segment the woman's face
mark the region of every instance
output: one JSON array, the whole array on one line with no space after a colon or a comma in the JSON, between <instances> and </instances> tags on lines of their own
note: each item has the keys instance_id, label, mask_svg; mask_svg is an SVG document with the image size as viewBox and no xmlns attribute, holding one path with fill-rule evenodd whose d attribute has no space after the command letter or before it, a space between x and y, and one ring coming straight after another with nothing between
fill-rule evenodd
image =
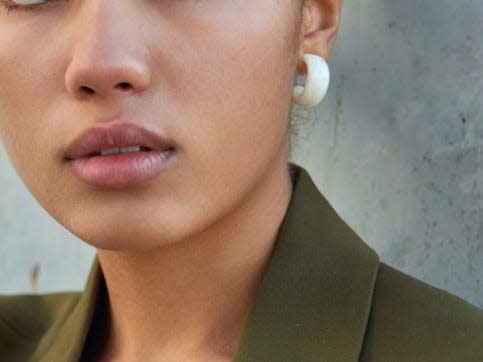
<instances>
[{"instance_id":1,"label":"woman's face","mask_svg":"<svg viewBox=\"0 0 483 362\"><path fill-rule=\"evenodd\" d=\"M258 185L286 161L286 129L297 57L297 26L300 16L300 3L292 0L124 0L114 1L92 0L52 0L24 9L15 9L16 4L35 4L36 0L0 0L4 7L0 11L0 136L13 164L28 187L44 208L68 229L86 241L101 248L146 250L164 243L180 240L208 227L238 207ZM122 146L124 155L106 155L106 151L119 152Z\"/></svg>"}]
</instances>

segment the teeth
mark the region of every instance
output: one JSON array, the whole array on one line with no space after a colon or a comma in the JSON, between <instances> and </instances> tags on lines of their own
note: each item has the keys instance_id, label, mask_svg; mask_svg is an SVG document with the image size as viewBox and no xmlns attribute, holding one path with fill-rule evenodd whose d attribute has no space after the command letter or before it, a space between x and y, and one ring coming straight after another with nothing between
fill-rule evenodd
<instances>
[{"instance_id":1,"label":"teeth","mask_svg":"<svg viewBox=\"0 0 483 362\"><path fill-rule=\"evenodd\" d=\"M103 150L100 152L101 156L107 156L119 154L124 153L129 153L140 152L141 150L141 146L134 146L132 147L113 148L111 149Z\"/></svg>"},{"instance_id":2,"label":"teeth","mask_svg":"<svg viewBox=\"0 0 483 362\"><path fill-rule=\"evenodd\" d=\"M140 146L133 146L135 147L130 147L120 148L120 153L127 153L140 152L141 148Z\"/></svg>"},{"instance_id":3,"label":"teeth","mask_svg":"<svg viewBox=\"0 0 483 362\"><path fill-rule=\"evenodd\" d=\"M100 152L101 156L106 156L118 154L120 150L119 148L111 148L113 149L104 150Z\"/></svg>"}]
</instances>

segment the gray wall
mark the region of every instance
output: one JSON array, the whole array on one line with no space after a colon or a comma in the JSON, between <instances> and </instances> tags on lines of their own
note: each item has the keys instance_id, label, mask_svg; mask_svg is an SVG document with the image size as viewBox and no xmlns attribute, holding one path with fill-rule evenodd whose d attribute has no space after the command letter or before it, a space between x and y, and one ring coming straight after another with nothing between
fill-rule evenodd
<instances>
[{"instance_id":1,"label":"gray wall","mask_svg":"<svg viewBox=\"0 0 483 362\"><path fill-rule=\"evenodd\" d=\"M332 61L333 81L329 96L315 113L298 110L300 128L295 159L306 165L322 190L340 213L366 241L378 251L384 261L428 282L461 296L483 308L483 0L403 1L369 0L364 1L346 1L342 32Z\"/></svg>"},{"instance_id":2,"label":"gray wall","mask_svg":"<svg viewBox=\"0 0 483 362\"><path fill-rule=\"evenodd\" d=\"M461 296L483 308L483 149L483 41L483 2L469 0L413 1L354 0L346 2L342 30L331 64L333 79L329 94L322 106L314 111L295 108L296 132L294 159L308 169L323 192L349 224L379 253L384 261L428 282ZM34 202L12 171L4 154L0 152L0 231L0 293L27 292L38 287L40 291L81 289L94 252L53 222Z\"/></svg>"}]
</instances>

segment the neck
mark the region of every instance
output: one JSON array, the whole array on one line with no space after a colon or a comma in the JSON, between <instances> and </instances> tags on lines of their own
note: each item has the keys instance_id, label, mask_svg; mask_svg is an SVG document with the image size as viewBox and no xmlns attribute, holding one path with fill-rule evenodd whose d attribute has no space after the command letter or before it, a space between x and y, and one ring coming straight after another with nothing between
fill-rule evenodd
<instances>
[{"instance_id":1,"label":"neck","mask_svg":"<svg viewBox=\"0 0 483 362\"><path fill-rule=\"evenodd\" d=\"M206 361L231 360L237 348L244 324L252 305L258 287L274 246L279 227L285 214L291 194L291 184L287 168L285 164L266 178L252 193L242 206L219 223L192 238L145 253L126 253L98 250L98 254L106 282L109 298L108 338L103 351L114 359L139 360L200 360L199 356L206 356Z\"/></svg>"}]
</instances>

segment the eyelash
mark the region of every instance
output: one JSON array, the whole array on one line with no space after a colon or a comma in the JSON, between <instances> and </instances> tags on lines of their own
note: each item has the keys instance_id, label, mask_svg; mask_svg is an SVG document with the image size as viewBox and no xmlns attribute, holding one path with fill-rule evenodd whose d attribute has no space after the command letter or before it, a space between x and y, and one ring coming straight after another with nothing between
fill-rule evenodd
<instances>
[{"instance_id":1,"label":"eyelash","mask_svg":"<svg viewBox=\"0 0 483 362\"><path fill-rule=\"evenodd\" d=\"M13 12L28 11L40 10L40 8L51 5L52 2L59 1L57 0L47 0L43 3L28 5L24 5L10 4L8 3L4 0L0 0L0 5L6 9L7 14L8 14L12 11Z\"/></svg>"}]
</instances>

